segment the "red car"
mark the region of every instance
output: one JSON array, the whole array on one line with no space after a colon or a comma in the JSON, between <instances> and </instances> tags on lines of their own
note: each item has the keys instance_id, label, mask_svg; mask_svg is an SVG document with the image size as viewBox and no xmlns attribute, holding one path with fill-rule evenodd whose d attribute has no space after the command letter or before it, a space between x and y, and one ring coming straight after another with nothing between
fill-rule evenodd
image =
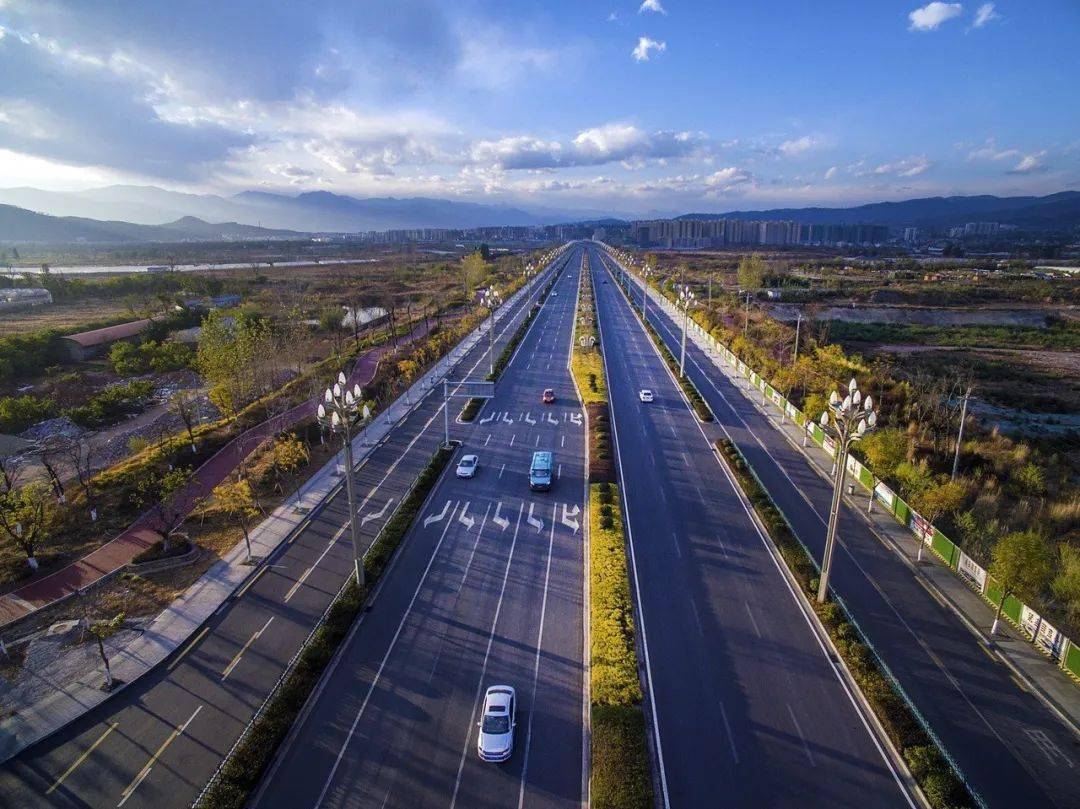
<instances>
[{"instance_id":1,"label":"red car","mask_svg":"<svg viewBox=\"0 0 1080 809\"><path fill-rule=\"evenodd\" d=\"M546 404L553 404L556 400L554 390L549 388L544 390L542 397L542 402Z\"/></svg>"}]
</instances>

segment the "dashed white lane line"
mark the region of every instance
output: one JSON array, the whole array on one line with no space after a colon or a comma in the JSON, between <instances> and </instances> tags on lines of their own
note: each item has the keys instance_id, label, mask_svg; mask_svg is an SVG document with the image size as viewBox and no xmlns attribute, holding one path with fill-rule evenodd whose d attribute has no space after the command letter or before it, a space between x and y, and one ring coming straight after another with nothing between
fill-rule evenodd
<instances>
[{"instance_id":1,"label":"dashed white lane line","mask_svg":"<svg viewBox=\"0 0 1080 809\"><path fill-rule=\"evenodd\" d=\"M723 703L719 701L719 705L723 722L725 727L725 731L728 738L732 755L735 763L739 764L739 759L735 745L734 740Z\"/></svg>"},{"instance_id":2,"label":"dashed white lane line","mask_svg":"<svg viewBox=\"0 0 1080 809\"><path fill-rule=\"evenodd\" d=\"M486 447L490 441L492 436L491 434L488 434L485 440L484 445Z\"/></svg>"},{"instance_id":3,"label":"dashed white lane line","mask_svg":"<svg viewBox=\"0 0 1080 809\"><path fill-rule=\"evenodd\" d=\"M509 444L512 447L514 445L516 438L516 434L515 434L511 436L511 438Z\"/></svg>"},{"instance_id":4,"label":"dashed white lane line","mask_svg":"<svg viewBox=\"0 0 1080 809\"><path fill-rule=\"evenodd\" d=\"M250 647L263 633L268 627L273 620L273 616L271 616L264 625L251 636L232 659L223 671L220 679L223 681L227 678L238 664L244 654Z\"/></svg>"},{"instance_id":5,"label":"dashed white lane line","mask_svg":"<svg viewBox=\"0 0 1080 809\"><path fill-rule=\"evenodd\" d=\"M752 610L748 602L744 602L745 608L752 624L755 632L759 639L763 637L755 618L754 617Z\"/></svg>"},{"instance_id":6,"label":"dashed white lane line","mask_svg":"<svg viewBox=\"0 0 1080 809\"><path fill-rule=\"evenodd\" d=\"M150 772L156 762L167 748L178 736L182 735L204 706L199 705L188 719L180 726L172 731L132 782L122 791L120 803L116 804L118 808L123 806Z\"/></svg>"},{"instance_id":7,"label":"dashed white lane line","mask_svg":"<svg viewBox=\"0 0 1080 809\"><path fill-rule=\"evenodd\" d=\"M506 465L507 464L503 463L498 475L498 478L501 479L505 470Z\"/></svg>"},{"instance_id":8,"label":"dashed white lane line","mask_svg":"<svg viewBox=\"0 0 1080 809\"><path fill-rule=\"evenodd\" d=\"M790 704L787 707L794 725L802 742L806 754L810 763L810 765L816 767L816 763L808 744L802 729L794 712Z\"/></svg>"}]
</instances>

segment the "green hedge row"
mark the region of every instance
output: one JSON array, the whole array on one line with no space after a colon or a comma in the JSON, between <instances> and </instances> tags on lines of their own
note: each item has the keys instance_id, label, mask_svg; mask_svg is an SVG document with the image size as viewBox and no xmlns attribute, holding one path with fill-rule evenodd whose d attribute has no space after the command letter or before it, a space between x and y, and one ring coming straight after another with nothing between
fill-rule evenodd
<instances>
[{"instance_id":1,"label":"green hedge row","mask_svg":"<svg viewBox=\"0 0 1080 809\"><path fill-rule=\"evenodd\" d=\"M368 594L381 575L452 455L453 448L439 448L418 479L413 491L399 506L365 557L367 585L362 592L352 579L331 607L325 620L301 655L293 671L282 684L259 718L226 761L217 779L197 804L208 809L242 809L291 727L359 612Z\"/></svg>"},{"instance_id":2,"label":"green hedge row","mask_svg":"<svg viewBox=\"0 0 1080 809\"><path fill-rule=\"evenodd\" d=\"M809 604L816 612L892 742L900 752L926 797L935 809L957 809L976 806L975 802L934 741L923 728L903 698L895 689L870 648L862 640L860 634L839 603L832 601L820 605L816 599L817 569L808 552L794 534L786 520L752 472L738 448L728 438L716 441L717 449L725 459L800 586Z\"/></svg>"},{"instance_id":3,"label":"green hedge row","mask_svg":"<svg viewBox=\"0 0 1080 809\"><path fill-rule=\"evenodd\" d=\"M473 397L466 401L459 414L459 419L464 422L469 422L473 421L485 402L485 399Z\"/></svg>"},{"instance_id":4,"label":"green hedge row","mask_svg":"<svg viewBox=\"0 0 1080 809\"><path fill-rule=\"evenodd\" d=\"M598 809L644 809L652 806L653 797L640 683L638 676L632 601L618 487L608 482L590 485L589 544L591 743L591 804Z\"/></svg>"}]
</instances>

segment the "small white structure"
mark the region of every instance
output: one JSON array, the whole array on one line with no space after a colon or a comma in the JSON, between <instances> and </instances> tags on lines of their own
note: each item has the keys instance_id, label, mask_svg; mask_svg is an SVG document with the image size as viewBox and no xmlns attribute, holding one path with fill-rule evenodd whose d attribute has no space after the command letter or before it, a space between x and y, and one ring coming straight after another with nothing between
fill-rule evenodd
<instances>
[{"instance_id":1,"label":"small white structure","mask_svg":"<svg viewBox=\"0 0 1080 809\"><path fill-rule=\"evenodd\" d=\"M12 311L37 306L50 305L54 302L50 291L42 288L11 288L9 289L0 289L0 311Z\"/></svg>"},{"instance_id":2,"label":"small white structure","mask_svg":"<svg viewBox=\"0 0 1080 809\"><path fill-rule=\"evenodd\" d=\"M380 320L388 315L388 311L381 307L371 307L355 309L348 307L343 307L345 314L341 324L343 328L353 329L355 323L358 328L362 328L373 322Z\"/></svg>"}]
</instances>

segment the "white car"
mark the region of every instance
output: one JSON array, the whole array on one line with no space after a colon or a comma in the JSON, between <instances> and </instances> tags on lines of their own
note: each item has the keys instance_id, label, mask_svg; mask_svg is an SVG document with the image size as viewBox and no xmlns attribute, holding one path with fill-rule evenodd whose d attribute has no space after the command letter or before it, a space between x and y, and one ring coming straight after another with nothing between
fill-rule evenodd
<instances>
[{"instance_id":1,"label":"white car","mask_svg":"<svg viewBox=\"0 0 1080 809\"><path fill-rule=\"evenodd\" d=\"M478 466L478 456L471 454L462 457L456 468L456 476L459 478L473 478L477 472Z\"/></svg>"},{"instance_id":2,"label":"white car","mask_svg":"<svg viewBox=\"0 0 1080 809\"><path fill-rule=\"evenodd\" d=\"M496 685L488 688L485 694L477 744L478 755L483 761L496 762L506 761L512 755L514 730L516 723L516 694L513 687L505 685Z\"/></svg>"},{"instance_id":3,"label":"white car","mask_svg":"<svg viewBox=\"0 0 1080 809\"><path fill-rule=\"evenodd\" d=\"M652 403L654 400L654 393L649 389L641 389L639 392L639 400L643 403Z\"/></svg>"}]
</instances>

